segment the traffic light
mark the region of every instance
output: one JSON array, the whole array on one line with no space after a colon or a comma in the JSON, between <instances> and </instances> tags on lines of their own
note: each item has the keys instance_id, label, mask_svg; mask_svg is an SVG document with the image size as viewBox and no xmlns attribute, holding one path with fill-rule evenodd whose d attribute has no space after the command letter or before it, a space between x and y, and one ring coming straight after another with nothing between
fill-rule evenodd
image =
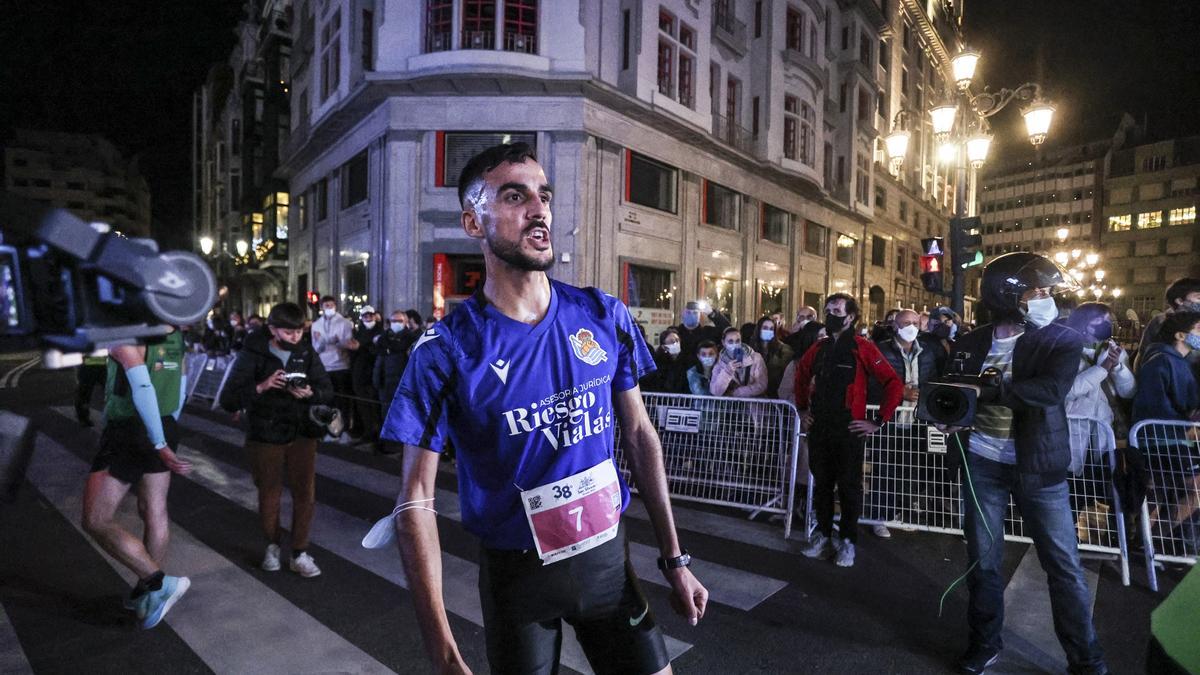
<instances>
[{"instance_id":1,"label":"traffic light","mask_svg":"<svg viewBox=\"0 0 1200 675\"><path fill-rule=\"evenodd\" d=\"M940 237L922 239L921 272L922 285L926 291L939 294L943 292L943 270L944 240Z\"/></svg>"},{"instance_id":2,"label":"traffic light","mask_svg":"<svg viewBox=\"0 0 1200 675\"><path fill-rule=\"evenodd\" d=\"M951 223L952 255L954 264L959 265L963 269L983 263L982 242L982 224L979 216L959 219L953 219Z\"/></svg>"},{"instance_id":3,"label":"traffic light","mask_svg":"<svg viewBox=\"0 0 1200 675\"><path fill-rule=\"evenodd\" d=\"M319 300L320 296L316 291L312 290L308 290L306 293L306 300L309 305L314 307L319 305Z\"/></svg>"}]
</instances>

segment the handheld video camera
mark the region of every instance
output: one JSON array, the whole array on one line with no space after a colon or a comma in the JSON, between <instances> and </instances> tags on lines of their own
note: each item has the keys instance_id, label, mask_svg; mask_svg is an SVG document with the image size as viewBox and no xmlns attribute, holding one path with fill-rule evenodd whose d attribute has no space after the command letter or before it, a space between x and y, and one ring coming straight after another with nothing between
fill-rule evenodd
<instances>
[{"instance_id":1,"label":"handheld video camera","mask_svg":"<svg viewBox=\"0 0 1200 675\"><path fill-rule=\"evenodd\" d=\"M947 373L920 386L916 415L918 419L933 423L956 427L971 427L980 403L988 403L999 397L1003 383L1001 370L991 367L985 368L979 375L965 373L965 364L970 355L965 352L958 352Z\"/></svg>"},{"instance_id":2,"label":"handheld video camera","mask_svg":"<svg viewBox=\"0 0 1200 675\"><path fill-rule=\"evenodd\" d=\"M112 231L106 223L86 223L65 209L45 209L35 203L5 195L0 202L0 352L43 349L43 364L50 369L77 365L87 353L168 334L172 327L202 320L217 298L215 275L202 259L191 253L179 251L159 253L152 241L132 240Z\"/></svg>"}]
</instances>

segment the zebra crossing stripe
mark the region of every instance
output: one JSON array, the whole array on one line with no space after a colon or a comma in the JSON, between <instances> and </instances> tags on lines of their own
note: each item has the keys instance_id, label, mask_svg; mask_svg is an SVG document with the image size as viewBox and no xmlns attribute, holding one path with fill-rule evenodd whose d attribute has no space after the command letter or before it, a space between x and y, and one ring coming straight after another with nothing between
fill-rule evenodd
<instances>
[{"instance_id":1,"label":"zebra crossing stripe","mask_svg":"<svg viewBox=\"0 0 1200 675\"><path fill-rule=\"evenodd\" d=\"M174 523L171 527L171 546L164 567L173 574L188 576L192 581L191 590L164 620L215 672L333 672L388 673L392 671L251 576L238 565L221 556ZM39 434L27 478L80 533L81 487L90 467L59 443ZM119 513L119 521L137 531L136 500L126 499ZM116 571L132 586L136 576L104 554ZM271 640L261 640L262 635L271 635Z\"/></svg>"}]
</instances>

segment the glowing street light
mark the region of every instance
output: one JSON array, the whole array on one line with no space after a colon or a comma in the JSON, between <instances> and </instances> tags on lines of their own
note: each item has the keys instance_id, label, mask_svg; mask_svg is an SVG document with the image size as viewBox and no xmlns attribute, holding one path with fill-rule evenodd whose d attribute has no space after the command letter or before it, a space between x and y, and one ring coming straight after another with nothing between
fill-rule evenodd
<instances>
[{"instance_id":1,"label":"glowing street light","mask_svg":"<svg viewBox=\"0 0 1200 675\"><path fill-rule=\"evenodd\" d=\"M897 128L892 131L885 139L886 151L891 165L894 171L898 171L904 160L911 135L909 131Z\"/></svg>"},{"instance_id":2,"label":"glowing street light","mask_svg":"<svg viewBox=\"0 0 1200 675\"><path fill-rule=\"evenodd\" d=\"M1022 112L1025 122L1030 142L1035 146L1041 145L1047 136L1055 110L1054 106L1038 98Z\"/></svg>"},{"instance_id":3,"label":"glowing street light","mask_svg":"<svg viewBox=\"0 0 1200 675\"><path fill-rule=\"evenodd\" d=\"M214 247L214 240L208 236L204 236L200 238L199 243L202 253L206 256L210 255Z\"/></svg>"},{"instance_id":4,"label":"glowing street light","mask_svg":"<svg viewBox=\"0 0 1200 675\"><path fill-rule=\"evenodd\" d=\"M1060 242L1065 242L1065 241L1069 235L1069 229L1065 227L1060 227L1056 232L1056 236Z\"/></svg>"},{"instance_id":5,"label":"glowing street light","mask_svg":"<svg viewBox=\"0 0 1200 675\"><path fill-rule=\"evenodd\" d=\"M958 111L958 106L952 102L947 102L934 107L930 111L932 125L935 136L940 140L948 138L953 128L955 119Z\"/></svg>"},{"instance_id":6,"label":"glowing street light","mask_svg":"<svg viewBox=\"0 0 1200 675\"><path fill-rule=\"evenodd\" d=\"M987 158L992 139L991 135L981 131L968 139L966 143L967 154L971 167L977 170L982 167Z\"/></svg>"},{"instance_id":7,"label":"glowing street light","mask_svg":"<svg viewBox=\"0 0 1200 675\"><path fill-rule=\"evenodd\" d=\"M965 89L969 87L971 83L979 60L981 55L978 51L971 49L965 49L954 57L951 62L953 74L957 85L960 89Z\"/></svg>"},{"instance_id":8,"label":"glowing street light","mask_svg":"<svg viewBox=\"0 0 1200 675\"><path fill-rule=\"evenodd\" d=\"M247 241L243 239L239 239L236 243L236 249L239 257L243 257L246 255L249 248L249 245Z\"/></svg>"}]
</instances>

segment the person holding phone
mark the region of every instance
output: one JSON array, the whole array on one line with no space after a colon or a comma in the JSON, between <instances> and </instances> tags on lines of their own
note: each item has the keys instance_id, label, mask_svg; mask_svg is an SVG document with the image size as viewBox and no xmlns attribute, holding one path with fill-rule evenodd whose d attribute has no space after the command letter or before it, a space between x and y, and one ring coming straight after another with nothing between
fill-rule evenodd
<instances>
[{"instance_id":1,"label":"person holding phone","mask_svg":"<svg viewBox=\"0 0 1200 675\"><path fill-rule=\"evenodd\" d=\"M220 405L229 412L243 411L248 425L245 447L249 455L258 492L261 524L268 542L261 567L265 571L280 570L281 543L279 517L285 472L292 494L293 506L290 569L304 577L315 577L322 572L307 550L315 503L315 461L317 441L326 431L310 420L309 409L312 405L329 405L333 400L333 386L321 360L303 339L304 313L298 305L288 302L274 306L267 319L267 330L249 333L236 359L220 397Z\"/></svg>"}]
</instances>

